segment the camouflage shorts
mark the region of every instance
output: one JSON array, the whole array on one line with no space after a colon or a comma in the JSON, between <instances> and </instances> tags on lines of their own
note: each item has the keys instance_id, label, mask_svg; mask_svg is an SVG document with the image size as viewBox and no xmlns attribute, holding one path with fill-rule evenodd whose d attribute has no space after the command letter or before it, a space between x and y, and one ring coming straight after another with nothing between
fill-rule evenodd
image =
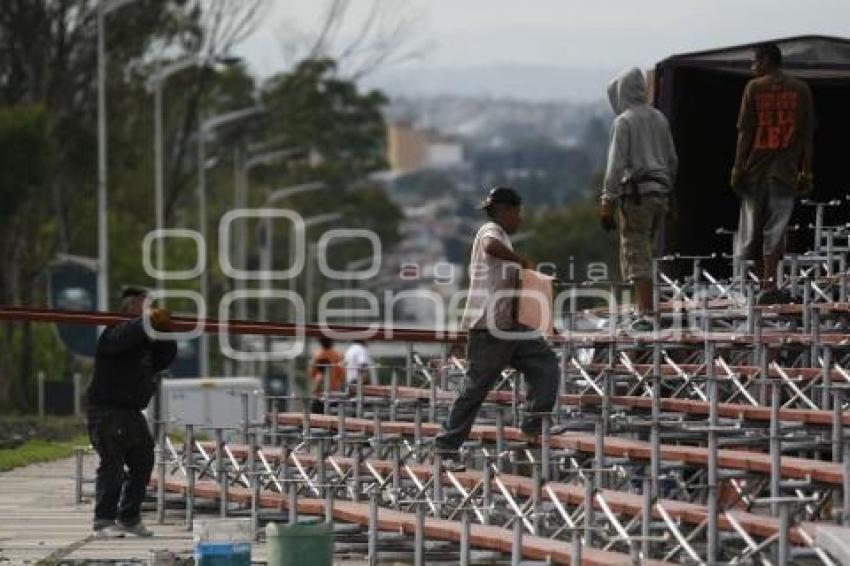
<instances>
[{"instance_id":1,"label":"camouflage shorts","mask_svg":"<svg viewBox=\"0 0 850 566\"><path fill-rule=\"evenodd\" d=\"M623 280L632 280L638 278L652 278L652 260L656 233L668 209L668 197L664 195L649 194L642 196L640 204L636 204L632 197L626 197L621 200L618 215L618 220L620 240L620 258Z\"/></svg>"}]
</instances>

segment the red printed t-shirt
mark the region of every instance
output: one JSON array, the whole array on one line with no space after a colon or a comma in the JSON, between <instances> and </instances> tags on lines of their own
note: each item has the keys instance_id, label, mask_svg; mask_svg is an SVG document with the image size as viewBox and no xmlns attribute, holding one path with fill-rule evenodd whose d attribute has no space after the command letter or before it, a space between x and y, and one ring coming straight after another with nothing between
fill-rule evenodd
<instances>
[{"instance_id":1,"label":"red printed t-shirt","mask_svg":"<svg viewBox=\"0 0 850 566\"><path fill-rule=\"evenodd\" d=\"M744 155L743 171L748 181L760 181L768 179L776 179L790 186L796 185L796 176L800 169L804 146L811 140L815 123L811 91L806 83L780 72L776 72L751 80L746 86L742 100L737 129L746 137L752 140L748 153Z\"/></svg>"}]
</instances>

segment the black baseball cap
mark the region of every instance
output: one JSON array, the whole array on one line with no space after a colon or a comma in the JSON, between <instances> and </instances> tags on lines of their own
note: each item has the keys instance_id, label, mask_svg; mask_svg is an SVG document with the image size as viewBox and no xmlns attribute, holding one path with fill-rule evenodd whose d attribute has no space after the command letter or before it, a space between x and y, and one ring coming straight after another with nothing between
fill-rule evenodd
<instances>
[{"instance_id":1,"label":"black baseball cap","mask_svg":"<svg viewBox=\"0 0 850 566\"><path fill-rule=\"evenodd\" d=\"M124 299L130 297L136 297L145 296L149 294L148 290L142 287L133 286L123 287L121 298Z\"/></svg>"},{"instance_id":2,"label":"black baseball cap","mask_svg":"<svg viewBox=\"0 0 850 566\"><path fill-rule=\"evenodd\" d=\"M479 209L486 209L494 204L504 204L512 206L519 206L522 204L522 200L519 194L512 188L502 186L498 186L492 189L491 189L486 199L480 204Z\"/></svg>"}]
</instances>

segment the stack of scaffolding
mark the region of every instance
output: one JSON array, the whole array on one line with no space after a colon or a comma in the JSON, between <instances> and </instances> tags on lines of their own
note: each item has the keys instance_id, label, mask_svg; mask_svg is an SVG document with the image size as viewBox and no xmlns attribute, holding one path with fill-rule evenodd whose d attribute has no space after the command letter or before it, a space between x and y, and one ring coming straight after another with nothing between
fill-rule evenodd
<instances>
[{"instance_id":1,"label":"stack of scaffolding","mask_svg":"<svg viewBox=\"0 0 850 566\"><path fill-rule=\"evenodd\" d=\"M779 266L778 282L798 303L764 307L753 304L757 282L742 263L734 265L732 278L717 277L703 268L705 258L668 257L655 260L657 332L628 335L617 330L620 307L582 310L581 285L560 317L562 332L551 342L560 359L560 397L552 413L545 415L543 434L529 443L515 426L523 416L523 375L508 369L486 403L462 453L468 471L454 473L443 470L432 443L463 376L464 360L446 355L424 360L409 341L406 365L390 369L391 383L380 387L358 383L350 395L326 395L324 413L278 411L281 399L270 399L267 423L260 428L246 421L240 431L185 429L183 444L174 445L160 426L158 474L153 484L158 493L160 519L165 517L166 491L184 495L187 525L191 525L200 501L216 502L219 515L248 514L258 534L267 519L295 522L310 514L337 523L337 552L362 552L372 560L407 558L415 563L538 560L564 564L695 563L840 564L843 556L834 529L850 525L850 440L845 433L850 417L844 413L850 382L850 305L847 301L847 262L850 234L846 226L826 227L818 223L812 252L786 256ZM685 262L690 276L676 279L666 271ZM568 426L564 434L549 434L553 424Z\"/></svg>"}]
</instances>

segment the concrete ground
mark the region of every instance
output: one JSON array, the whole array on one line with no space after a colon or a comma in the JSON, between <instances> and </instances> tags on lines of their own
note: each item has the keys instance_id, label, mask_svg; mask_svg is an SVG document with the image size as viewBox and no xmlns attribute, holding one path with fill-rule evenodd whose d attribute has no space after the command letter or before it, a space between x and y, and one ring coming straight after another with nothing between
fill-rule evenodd
<instances>
[{"instance_id":1,"label":"concrete ground","mask_svg":"<svg viewBox=\"0 0 850 566\"><path fill-rule=\"evenodd\" d=\"M84 486L84 503L76 504L74 500L74 458L68 458L49 463L32 465L0 474L0 564L71 563L101 564L134 563L149 563L155 551L168 551L182 558L190 558L192 550L192 533L186 530L181 519L182 511L176 510L167 516L166 525L157 525L155 513L146 510L143 520L155 533L154 537L147 539L135 537L107 540L94 540L91 535L92 506L91 495L93 485ZM84 473L86 477L93 477L97 457L90 455L85 458ZM253 559L263 563L265 555L265 545L257 544L253 550Z\"/></svg>"}]
</instances>

